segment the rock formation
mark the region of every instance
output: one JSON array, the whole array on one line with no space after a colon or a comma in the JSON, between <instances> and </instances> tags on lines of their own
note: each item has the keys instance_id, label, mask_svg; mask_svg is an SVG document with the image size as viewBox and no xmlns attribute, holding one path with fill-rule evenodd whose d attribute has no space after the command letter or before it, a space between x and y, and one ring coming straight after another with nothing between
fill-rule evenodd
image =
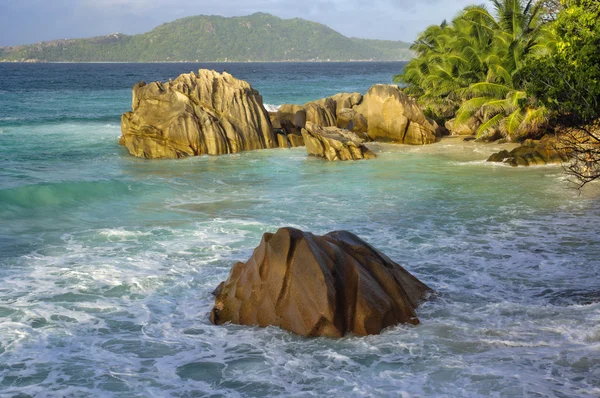
<instances>
[{"instance_id":1,"label":"rock formation","mask_svg":"<svg viewBox=\"0 0 600 398\"><path fill-rule=\"evenodd\" d=\"M304 111L304 107L300 105L292 104L282 104L278 109L273 115L272 119L274 128L283 128L285 123L285 122L289 122L292 126L296 124L296 114L300 111ZM298 127L302 128L304 127L303 123Z\"/></svg>"},{"instance_id":2,"label":"rock formation","mask_svg":"<svg viewBox=\"0 0 600 398\"><path fill-rule=\"evenodd\" d=\"M457 124L455 118L448 120L445 124L445 128L449 131L451 135L466 135L464 136L473 135L476 133L478 128L481 123L477 120L473 118L464 123Z\"/></svg>"},{"instance_id":3,"label":"rock formation","mask_svg":"<svg viewBox=\"0 0 600 398\"><path fill-rule=\"evenodd\" d=\"M273 116L272 120L274 128L285 128L293 125L300 129L304 128L304 124L308 121L324 127L336 126L339 116L341 112L351 110L361 102L363 97L360 93L340 93L333 96L309 102L303 105L289 104L283 104ZM355 118L354 126L354 130L358 131L360 127L364 127L364 132L366 132L366 121L362 120L357 122L358 118ZM346 126L337 126L339 127L346 128ZM352 119L356 113L349 118Z\"/></svg>"},{"instance_id":4,"label":"rock formation","mask_svg":"<svg viewBox=\"0 0 600 398\"><path fill-rule=\"evenodd\" d=\"M521 147L516 148L511 151L504 150L497 153L493 154L488 158L487 162L501 162L506 163L514 167L521 166L543 165L550 164L558 164L568 161L568 156L566 151L559 148L557 144L556 139L550 136L545 136L540 140L526 140Z\"/></svg>"},{"instance_id":5,"label":"rock formation","mask_svg":"<svg viewBox=\"0 0 600 398\"><path fill-rule=\"evenodd\" d=\"M335 127L321 127L311 122L307 122L304 129L301 131L308 154L325 158L330 161L341 160L350 160L371 159L377 156L365 146L362 139L353 132Z\"/></svg>"},{"instance_id":6,"label":"rock formation","mask_svg":"<svg viewBox=\"0 0 600 398\"><path fill-rule=\"evenodd\" d=\"M285 104L278 109L278 111L271 114L271 119L278 143L279 148L284 148L304 146L304 140L302 136L301 131L306 122L306 112L301 105Z\"/></svg>"},{"instance_id":7,"label":"rock formation","mask_svg":"<svg viewBox=\"0 0 600 398\"><path fill-rule=\"evenodd\" d=\"M325 99L330 101L324 106L314 102L312 103L307 103L304 108L306 112L306 122L311 122L317 125L325 127L336 126L335 107L335 103L329 99Z\"/></svg>"},{"instance_id":8,"label":"rock formation","mask_svg":"<svg viewBox=\"0 0 600 398\"><path fill-rule=\"evenodd\" d=\"M336 118L340 112L344 109L351 109L360 104L363 99L363 95L357 92L352 93L339 93L329 98L336 103Z\"/></svg>"},{"instance_id":9,"label":"rock formation","mask_svg":"<svg viewBox=\"0 0 600 398\"><path fill-rule=\"evenodd\" d=\"M283 105L273 117L273 124L275 128L282 128L289 134L304 127L304 123L311 122L318 126L327 127L335 126L355 132L362 140L369 141L373 140L416 145L433 144L440 136L448 133L445 127L440 126L434 121L427 118L415 100L405 95L397 85L378 85L372 86L364 97L359 93L340 93L333 96L310 102L304 105Z\"/></svg>"},{"instance_id":10,"label":"rock formation","mask_svg":"<svg viewBox=\"0 0 600 398\"><path fill-rule=\"evenodd\" d=\"M343 108L338 112L337 117L337 127L349 130L359 134L360 137L365 140L371 140L367 133L368 127L367 121L362 114L360 114L353 109L347 108Z\"/></svg>"},{"instance_id":11,"label":"rock formation","mask_svg":"<svg viewBox=\"0 0 600 398\"><path fill-rule=\"evenodd\" d=\"M430 144L435 142L442 133L442 130L435 121L426 118L422 110L415 100L407 96L398 86L378 84L370 88L359 106L354 107L356 111L364 116L368 125L368 134L373 140L416 145Z\"/></svg>"},{"instance_id":12,"label":"rock formation","mask_svg":"<svg viewBox=\"0 0 600 398\"><path fill-rule=\"evenodd\" d=\"M122 135L120 143L126 147L132 155L147 158L177 158L207 154L216 155L234 153L243 151L277 147L277 142L268 115L263 105L261 95L246 82L235 78L226 72L222 74L207 70L199 70L198 74L192 73L180 75L177 79L164 83L155 82L150 84L140 83L134 86L133 91L132 112L124 113L121 123Z\"/></svg>"},{"instance_id":13,"label":"rock formation","mask_svg":"<svg viewBox=\"0 0 600 398\"><path fill-rule=\"evenodd\" d=\"M274 129L276 136L279 149L280 148L288 148L305 146L304 139L301 133L289 133L284 129Z\"/></svg>"},{"instance_id":14,"label":"rock formation","mask_svg":"<svg viewBox=\"0 0 600 398\"><path fill-rule=\"evenodd\" d=\"M343 337L347 332L361 336L380 333L384 328L402 323L419 324L414 310L432 291L403 268L353 234L344 231L332 232L323 236L318 236L292 228L281 228L274 234L266 233L250 259L245 263L238 263L232 268L228 280L221 283L215 291L215 304L210 316L211 322L218 325L228 322L245 325L276 326L303 336Z\"/></svg>"}]
</instances>

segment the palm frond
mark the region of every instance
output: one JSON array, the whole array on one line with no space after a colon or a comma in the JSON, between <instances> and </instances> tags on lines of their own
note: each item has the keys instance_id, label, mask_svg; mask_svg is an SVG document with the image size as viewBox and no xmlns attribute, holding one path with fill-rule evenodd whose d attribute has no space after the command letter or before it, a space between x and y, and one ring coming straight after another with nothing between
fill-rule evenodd
<instances>
[{"instance_id":1,"label":"palm frond","mask_svg":"<svg viewBox=\"0 0 600 398\"><path fill-rule=\"evenodd\" d=\"M456 119L456 123L460 124L464 123L480 111L483 106L487 103L494 100L494 98L486 97L476 97L478 98L473 98L467 101L463 102L457 112Z\"/></svg>"},{"instance_id":2,"label":"palm frond","mask_svg":"<svg viewBox=\"0 0 600 398\"><path fill-rule=\"evenodd\" d=\"M480 137L485 133L494 128L498 127L501 123L505 116L504 114L498 114L493 117L484 123L478 128L477 133L477 137Z\"/></svg>"},{"instance_id":3,"label":"palm frond","mask_svg":"<svg viewBox=\"0 0 600 398\"><path fill-rule=\"evenodd\" d=\"M509 136L514 136L519 129L523 121L524 117L524 113L521 108L517 109L511 114L506 118L505 125L505 130Z\"/></svg>"},{"instance_id":4,"label":"palm frond","mask_svg":"<svg viewBox=\"0 0 600 398\"><path fill-rule=\"evenodd\" d=\"M511 88L505 85L496 83L484 82L480 82L474 84L469 87L468 92L471 96L488 96L498 98L502 98L506 96L511 90Z\"/></svg>"}]
</instances>

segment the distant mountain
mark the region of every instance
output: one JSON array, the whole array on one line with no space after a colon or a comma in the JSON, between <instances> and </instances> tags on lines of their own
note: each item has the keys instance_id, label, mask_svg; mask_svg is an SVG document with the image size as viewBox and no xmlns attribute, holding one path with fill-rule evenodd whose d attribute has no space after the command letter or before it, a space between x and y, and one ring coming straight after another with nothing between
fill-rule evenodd
<instances>
[{"instance_id":1,"label":"distant mountain","mask_svg":"<svg viewBox=\"0 0 600 398\"><path fill-rule=\"evenodd\" d=\"M86 39L57 40L35 44L0 48L0 61L83 62L189 62L230 61L340 61L363 60L407 60L413 57L407 42L348 38L324 25L301 19L284 19L263 13L257 13L249 16L228 18L217 16L197 16L185 18L161 25L147 33L135 35L114 34Z\"/></svg>"}]
</instances>

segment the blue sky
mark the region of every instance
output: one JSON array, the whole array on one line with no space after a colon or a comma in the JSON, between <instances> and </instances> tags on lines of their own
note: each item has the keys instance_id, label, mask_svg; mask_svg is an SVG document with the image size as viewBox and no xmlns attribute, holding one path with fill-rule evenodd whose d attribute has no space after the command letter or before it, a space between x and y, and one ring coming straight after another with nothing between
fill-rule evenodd
<instances>
[{"instance_id":1,"label":"blue sky","mask_svg":"<svg viewBox=\"0 0 600 398\"><path fill-rule=\"evenodd\" d=\"M266 12L284 18L298 17L325 24L347 36L370 38L411 41L430 24L439 23L444 19L450 19L466 5L483 2L483 0L321 0L248 0L244 1L222 0L0 0L0 46L34 43L40 41L67 38L88 37L118 32L128 34L143 33L163 23L187 16L204 14L209 15L235 16L246 15L256 12Z\"/></svg>"}]
</instances>

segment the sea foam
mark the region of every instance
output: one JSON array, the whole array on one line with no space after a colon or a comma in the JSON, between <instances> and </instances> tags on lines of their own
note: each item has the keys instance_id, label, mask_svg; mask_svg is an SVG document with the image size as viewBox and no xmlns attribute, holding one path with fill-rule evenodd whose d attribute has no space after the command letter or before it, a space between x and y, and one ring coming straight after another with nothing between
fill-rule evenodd
<instances>
[{"instance_id":1,"label":"sea foam","mask_svg":"<svg viewBox=\"0 0 600 398\"><path fill-rule=\"evenodd\" d=\"M264 105L265 109L269 112L277 112L281 105L265 104Z\"/></svg>"}]
</instances>

